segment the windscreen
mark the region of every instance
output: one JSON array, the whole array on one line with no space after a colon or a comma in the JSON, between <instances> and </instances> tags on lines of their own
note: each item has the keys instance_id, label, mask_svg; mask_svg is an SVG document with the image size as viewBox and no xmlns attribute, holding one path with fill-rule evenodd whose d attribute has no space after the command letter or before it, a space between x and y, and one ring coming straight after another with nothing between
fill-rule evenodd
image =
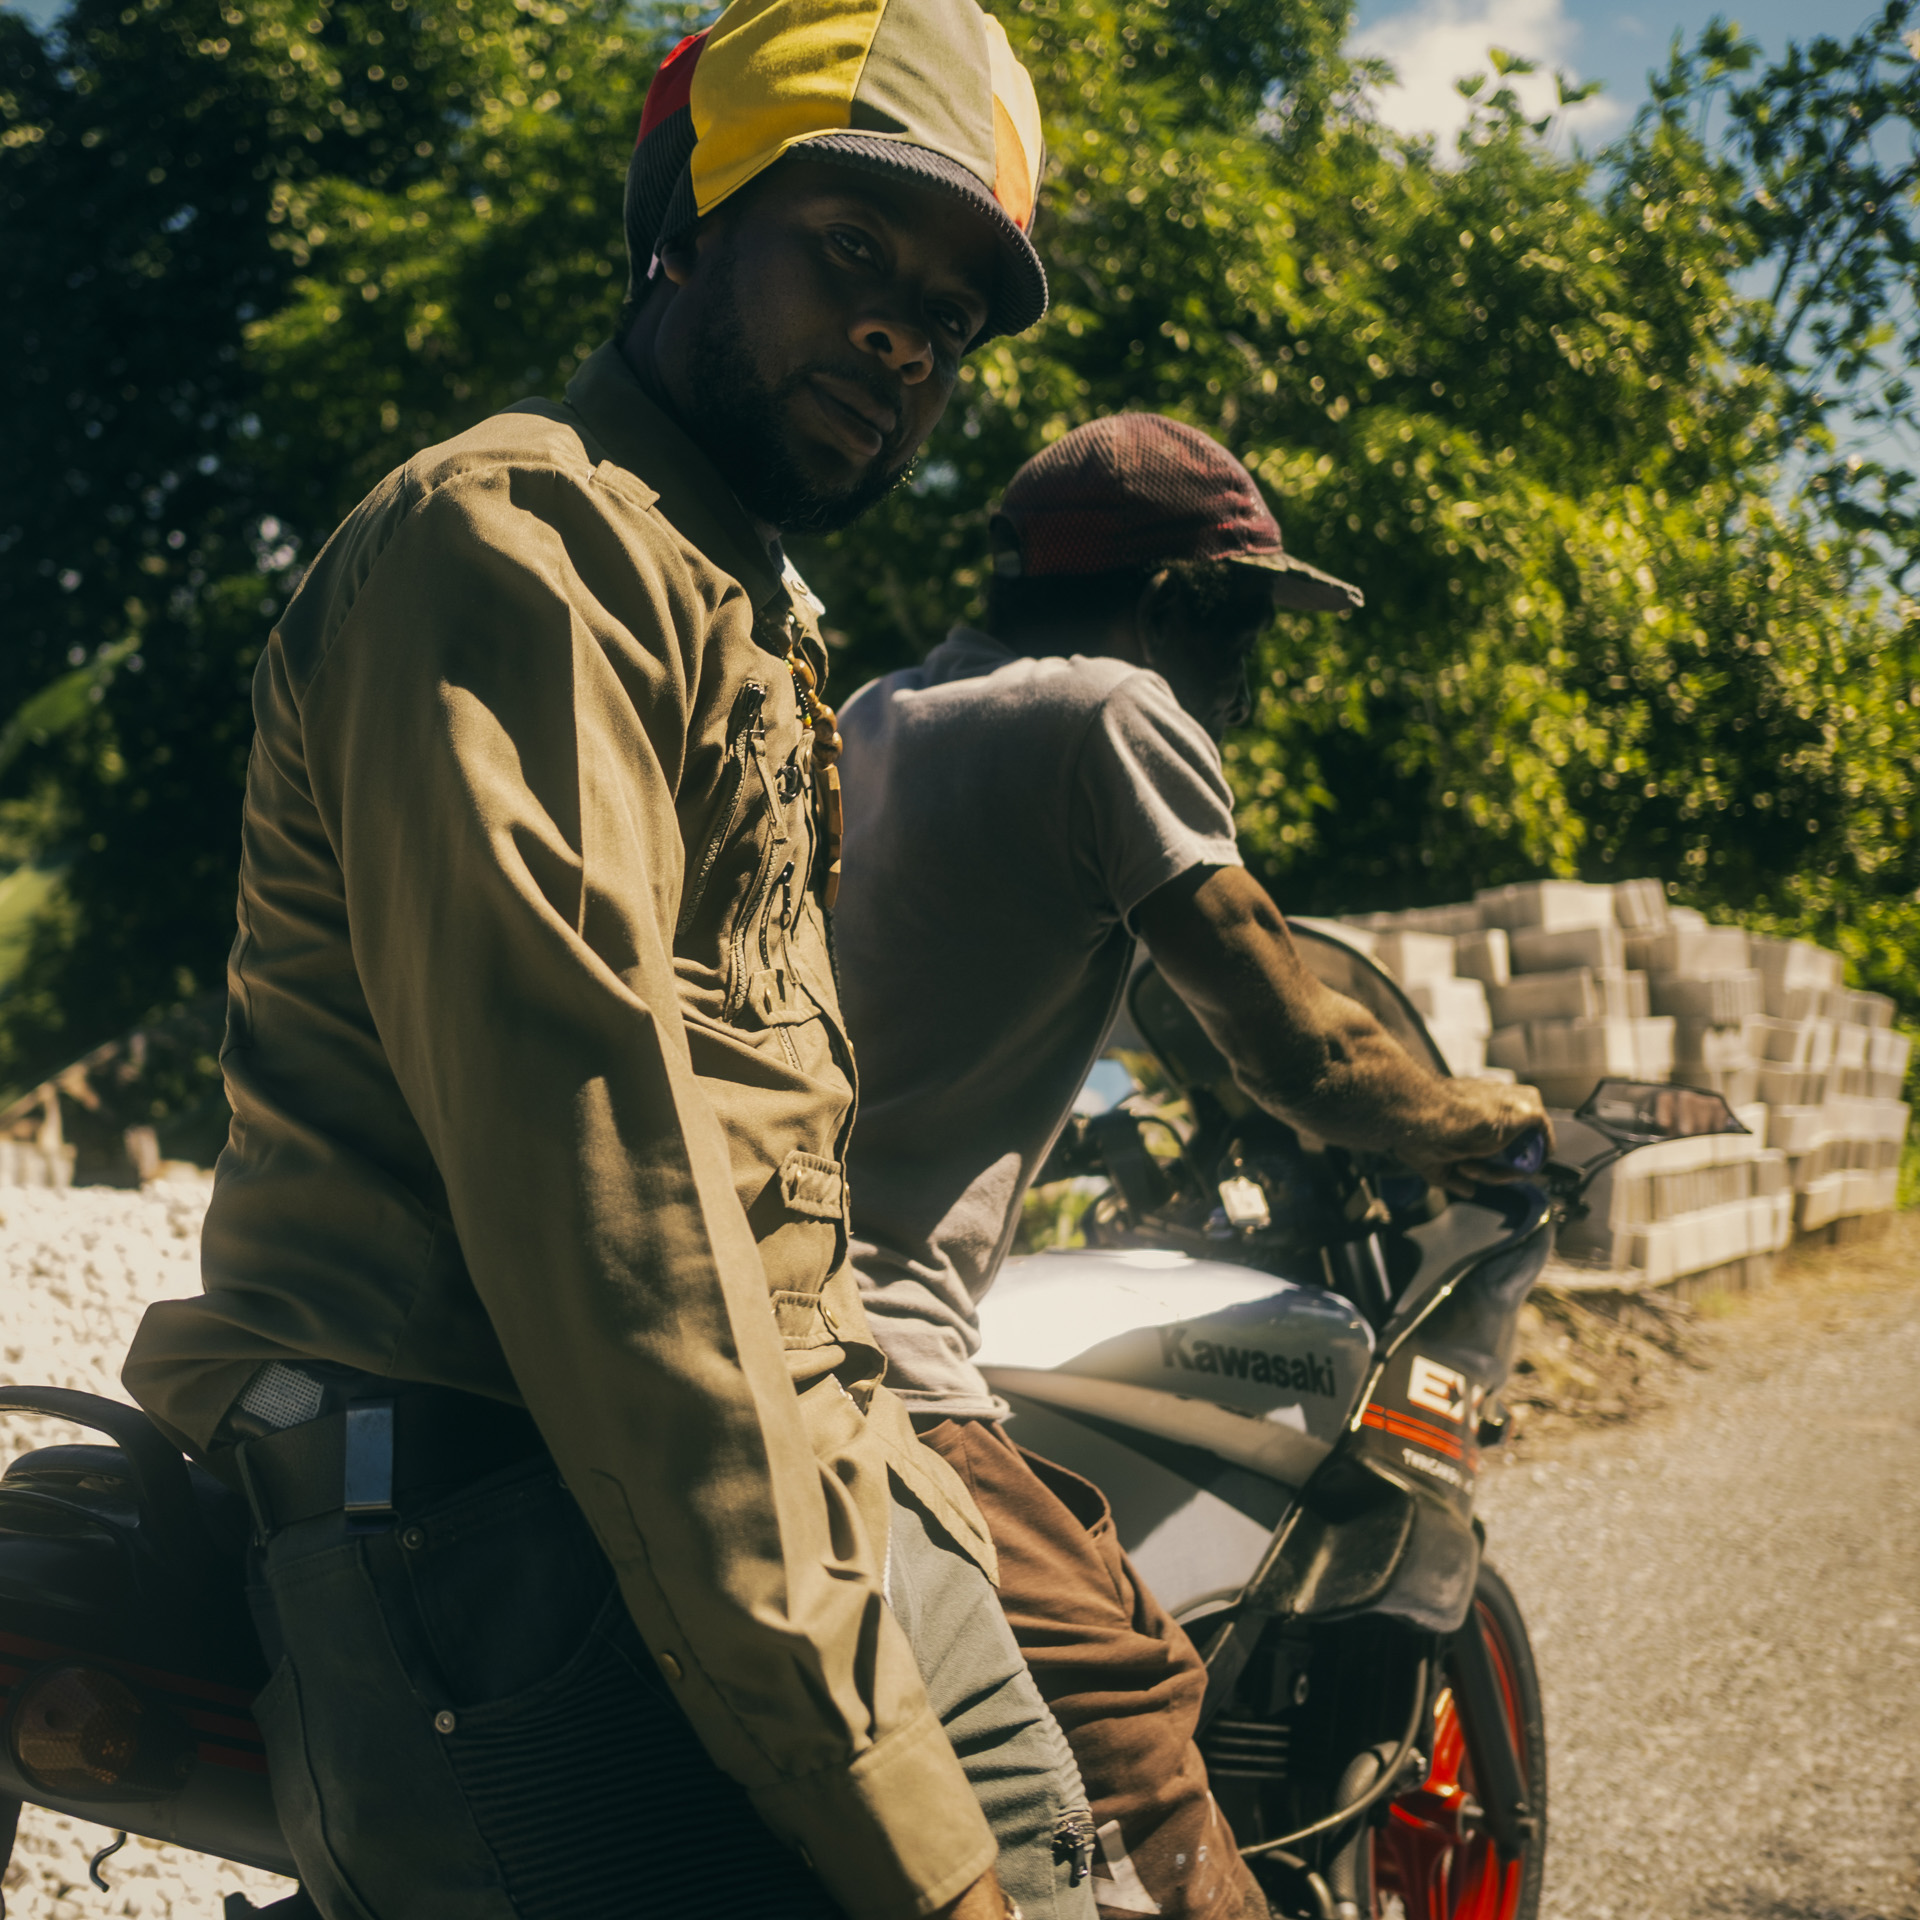
<instances>
[{"instance_id":1,"label":"windscreen","mask_svg":"<svg viewBox=\"0 0 1920 1920\"><path fill-rule=\"evenodd\" d=\"M1420 1016L1389 976L1355 948L1310 927L1289 923L1300 958L1323 984L1363 1005L1415 1059L1443 1077L1450 1071L1428 1035ZM1128 1012L1143 1039L1179 1085L1215 1087L1231 1079L1229 1066L1185 1003L1149 960L1136 973L1128 993Z\"/></svg>"}]
</instances>

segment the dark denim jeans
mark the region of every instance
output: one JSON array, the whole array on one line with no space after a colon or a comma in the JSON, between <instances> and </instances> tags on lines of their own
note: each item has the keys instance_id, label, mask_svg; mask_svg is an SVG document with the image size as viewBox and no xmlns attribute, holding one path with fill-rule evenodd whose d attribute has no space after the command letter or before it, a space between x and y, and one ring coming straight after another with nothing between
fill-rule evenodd
<instances>
[{"instance_id":1,"label":"dark denim jeans","mask_svg":"<svg viewBox=\"0 0 1920 1920\"><path fill-rule=\"evenodd\" d=\"M255 1610L273 1674L254 1709L267 1740L278 1809L307 1889L328 1920L614 1920L626 1914L832 1920L839 1912L804 1864L766 1829L740 1789L711 1762L666 1687L622 1604L610 1566L549 1462L512 1468L373 1532L351 1533L343 1516L325 1516L279 1532L256 1562Z\"/></svg>"},{"instance_id":2,"label":"dark denim jeans","mask_svg":"<svg viewBox=\"0 0 1920 1920\"><path fill-rule=\"evenodd\" d=\"M771 1835L738 1786L709 1760L631 1623L604 1555L549 1462L517 1466L362 1533L334 1514L283 1529L255 1559L252 1600L273 1675L254 1708L267 1742L279 1815L308 1891L327 1920L833 1920L841 1913L803 1861ZM1063 1741L1033 1686L984 1577L900 1508L888 1570L894 1604L1002 1846L1001 1875L1032 1920L1094 1920L1088 1885L1070 1888L1050 1846L1054 1822L1082 1799Z\"/></svg>"}]
</instances>

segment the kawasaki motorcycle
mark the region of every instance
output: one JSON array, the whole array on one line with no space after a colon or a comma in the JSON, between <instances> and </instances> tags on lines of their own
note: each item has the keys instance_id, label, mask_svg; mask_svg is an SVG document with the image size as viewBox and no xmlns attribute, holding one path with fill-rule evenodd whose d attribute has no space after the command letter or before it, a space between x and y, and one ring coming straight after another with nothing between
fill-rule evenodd
<instances>
[{"instance_id":1,"label":"kawasaki motorcycle","mask_svg":"<svg viewBox=\"0 0 1920 1920\"><path fill-rule=\"evenodd\" d=\"M1452 1199L1391 1161L1314 1141L1250 1105L1187 1007L1149 965L1129 987L1130 1022L1186 1109L1179 1127L1140 1099L1070 1123L1040 1179L1098 1174L1106 1187L1082 1218L1086 1248L1009 1260L983 1305L981 1367L1014 1410L1013 1437L1104 1490L1120 1537L1151 1589L1193 1636L1209 1669L1200 1741L1216 1798L1278 1914L1336 1920L1531 1920L1539 1908L1547 1829L1547 1755L1540 1688L1523 1615L1486 1555L1473 1500L1483 1454L1503 1439L1502 1402L1522 1302L1548 1258L1556 1219L1579 1211L1592 1178L1631 1149L1683 1133L1745 1131L1716 1094L1608 1081L1559 1129L1555 1163L1537 1130L1468 1199ZM1294 924L1301 956L1327 984L1367 1005L1421 1061L1447 1072L1417 1013L1393 981L1343 941ZM1094 1884L1103 1908L1156 1913L1113 1832Z\"/></svg>"},{"instance_id":2,"label":"kawasaki motorcycle","mask_svg":"<svg viewBox=\"0 0 1920 1920\"><path fill-rule=\"evenodd\" d=\"M1018 1439L1099 1484L1142 1574L1203 1648L1210 1673L1202 1739L1216 1795L1280 1914L1324 1920L1530 1920L1538 1905L1545 1836L1546 1758L1539 1689L1523 1620L1508 1588L1485 1562L1472 1499L1482 1450L1498 1442L1518 1308L1549 1253L1553 1219L1621 1152L1674 1133L1737 1130L1718 1096L1608 1082L1560 1132L1561 1165L1544 1166L1544 1139L1523 1143L1514 1180L1451 1202L1390 1162L1326 1147L1250 1107L1186 1007L1149 966L1129 989L1131 1020L1192 1116L1179 1133L1132 1102L1072 1125L1046 1173L1105 1176L1085 1221L1088 1248L1010 1261L985 1305L983 1365L1015 1410ZM250 1703L266 1676L243 1594L249 1515L238 1494L173 1448L136 1408L62 1388L0 1387L0 1410L46 1414L97 1432L101 1442L29 1451L0 1473L0 1869L22 1802L293 1876ZM1417 1015L1389 978L1340 941L1295 929L1302 953L1329 984L1365 1002L1418 1057L1445 1071ZM1102 1905L1154 1913L1114 1832L1094 1873ZM318 1920L303 1892L267 1910L286 1920ZM257 1911L236 1893L227 1920Z\"/></svg>"}]
</instances>

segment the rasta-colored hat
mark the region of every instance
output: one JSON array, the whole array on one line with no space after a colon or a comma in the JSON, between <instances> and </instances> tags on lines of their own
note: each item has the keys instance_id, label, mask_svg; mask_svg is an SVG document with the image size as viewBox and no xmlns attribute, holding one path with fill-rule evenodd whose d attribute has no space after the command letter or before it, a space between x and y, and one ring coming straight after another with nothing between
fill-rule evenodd
<instances>
[{"instance_id":1,"label":"rasta-colored hat","mask_svg":"<svg viewBox=\"0 0 1920 1920\"><path fill-rule=\"evenodd\" d=\"M1149 569L1180 561L1227 561L1271 574L1275 606L1300 611L1347 611L1365 605L1361 590L1286 553L1279 526L1247 468L1226 449L1194 427L1154 414L1125 411L1075 428L1024 464L1012 478L990 528L996 573L1021 576L1080 575Z\"/></svg>"},{"instance_id":2,"label":"rasta-colored hat","mask_svg":"<svg viewBox=\"0 0 1920 1920\"><path fill-rule=\"evenodd\" d=\"M983 338L1029 328L1047 309L1047 279L1030 239L1045 152L1035 91L999 23L972 0L735 0L711 27L681 42L662 65L649 90L628 178L626 220L635 295L648 277L652 256L791 151L950 193L989 219L1001 242L1002 272Z\"/></svg>"}]
</instances>

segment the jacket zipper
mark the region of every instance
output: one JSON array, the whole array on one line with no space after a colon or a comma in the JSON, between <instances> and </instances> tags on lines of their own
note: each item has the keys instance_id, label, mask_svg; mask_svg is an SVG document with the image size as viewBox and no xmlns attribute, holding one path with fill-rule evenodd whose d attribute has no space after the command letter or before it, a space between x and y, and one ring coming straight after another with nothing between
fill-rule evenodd
<instances>
[{"instance_id":1,"label":"jacket zipper","mask_svg":"<svg viewBox=\"0 0 1920 1920\"><path fill-rule=\"evenodd\" d=\"M740 689L729 717L725 801L716 826L705 847L676 923L676 940L686 934L696 916L717 859L736 822L747 779L747 764L752 755L753 733L766 698L766 685L749 680Z\"/></svg>"}]
</instances>

